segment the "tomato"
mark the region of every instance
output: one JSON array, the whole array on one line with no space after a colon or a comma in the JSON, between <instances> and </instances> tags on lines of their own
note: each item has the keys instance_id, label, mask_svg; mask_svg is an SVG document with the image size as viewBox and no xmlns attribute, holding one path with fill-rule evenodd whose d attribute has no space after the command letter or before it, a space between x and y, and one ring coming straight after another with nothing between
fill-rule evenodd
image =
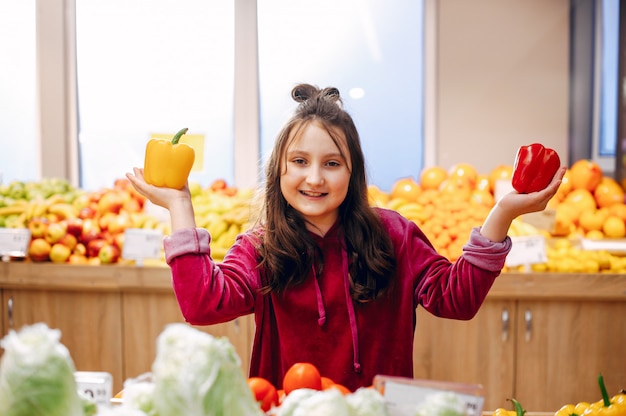
<instances>
[{"instance_id":1,"label":"tomato","mask_svg":"<svg viewBox=\"0 0 626 416\"><path fill-rule=\"evenodd\" d=\"M318 369L312 363L295 363L287 371L283 379L283 388L287 396L291 391L301 388L308 388L318 390L322 390L322 378Z\"/></svg>"},{"instance_id":2,"label":"tomato","mask_svg":"<svg viewBox=\"0 0 626 416\"><path fill-rule=\"evenodd\" d=\"M278 406L279 402L279 396L276 387L270 382L264 378L260 377L250 377L247 381L250 388L251 389L256 400L259 404L262 410L266 412L271 409L272 406Z\"/></svg>"}]
</instances>

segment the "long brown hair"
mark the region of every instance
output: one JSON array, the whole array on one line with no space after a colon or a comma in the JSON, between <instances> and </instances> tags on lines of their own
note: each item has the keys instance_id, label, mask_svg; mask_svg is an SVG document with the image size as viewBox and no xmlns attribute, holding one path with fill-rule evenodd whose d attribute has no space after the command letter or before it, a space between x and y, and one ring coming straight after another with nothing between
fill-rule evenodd
<instances>
[{"instance_id":1,"label":"long brown hair","mask_svg":"<svg viewBox=\"0 0 626 416\"><path fill-rule=\"evenodd\" d=\"M324 265L320 251L307 230L304 218L299 212L289 206L282 194L280 185L281 175L283 171L285 154L295 129L303 129L314 120L324 127L340 150L347 148L349 155L342 155L347 160L349 156L352 168L347 196L339 208L339 216L348 254L352 296L355 301L364 302L373 300L385 292L395 272L395 260L391 241L378 216L368 203L365 163L358 132L350 115L344 109L339 92L335 87L320 89L308 84L300 84L293 88L291 96L299 105L292 116L280 131L271 155L266 166L264 199L261 214L262 229L259 248L260 261L259 266L263 268L266 281L263 293L274 291L278 293L290 286L302 283L314 267L320 273Z\"/></svg>"}]
</instances>

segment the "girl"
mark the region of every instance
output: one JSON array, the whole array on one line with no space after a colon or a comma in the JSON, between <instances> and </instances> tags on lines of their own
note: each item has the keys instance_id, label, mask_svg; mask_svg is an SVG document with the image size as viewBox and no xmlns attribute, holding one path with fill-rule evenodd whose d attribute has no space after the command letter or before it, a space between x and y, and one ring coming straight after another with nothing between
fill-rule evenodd
<instances>
[{"instance_id":1,"label":"girl","mask_svg":"<svg viewBox=\"0 0 626 416\"><path fill-rule=\"evenodd\" d=\"M189 189L176 190L149 185L144 181L142 168L127 176L137 190L153 202L169 210L173 232L164 241L166 259L171 268L175 293L185 320L194 325L216 324L254 313L256 328L249 375L265 377L281 389L284 372L296 362L311 362L324 375L352 390L371 385L376 374L409 377L413 375L413 339L418 305L439 317L468 320L476 314L504 263L512 244L507 232L513 219L523 214L544 209L557 190L565 171L563 166L544 190L529 194L508 193L495 205L482 227L473 229L462 256L454 263L438 254L418 226L394 211L370 207L368 203L365 164L358 133L351 117L343 108L339 91L334 88L319 89L303 83L292 90L292 98L299 103L295 113L280 132L266 168L264 198L260 219L252 229L240 235L220 265L212 261L209 244L212 238L205 229L196 228Z\"/></svg>"}]
</instances>

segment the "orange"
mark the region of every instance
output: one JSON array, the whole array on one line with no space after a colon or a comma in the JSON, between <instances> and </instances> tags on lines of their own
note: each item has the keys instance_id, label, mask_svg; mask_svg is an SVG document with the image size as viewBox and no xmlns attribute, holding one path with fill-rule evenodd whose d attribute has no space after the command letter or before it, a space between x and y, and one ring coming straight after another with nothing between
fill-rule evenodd
<instances>
[{"instance_id":1,"label":"orange","mask_svg":"<svg viewBox=\"0 0 626 416\"><path fill-rule=\"evenodd\" d=\"M609 216L604 222L602 230L607 238L622 238L626 237L626 225L622 219L618 217L614 216Z\"/></svg>"},{"instance_id":2,"label":"orange","mask_svg":"<svg viewBox=\"0 0 626 416\"><path fill-rule=\"evenodd\" d=\"M570 171L571 170L567 169L563 177L560 185L555 196L555 198L559 201L560 201L564 200L567 195L572 189L572 183L570 177Z\"/></svg>"},{"instance_id":3,"label":"orange","mask_svg":"<svg viewBox=\"0 0 626 416\"><path fill-rule=\"evenodd\" d=\"M594 196L599 207L606 207L618 203L624 203L624 199L625 195L624 190L615 179L608 177L603 177L601 181L594 190Z\"/></svg>"},{"instance_id":4,"label":"orange","mask_svg":"<svg viewBox=\"0 0 626 416\"><path fill-rule=\"evenodd\" d=\"M598 184L601 182L603 176L603 172L598 164L590 160L582 159L575 162L570 168L570 178L573 189L584 189L593 192Z\"/></svg>"},{"instance_id":5,"label":"orange","mask_svg":"<svg viewBox=\"0 0 626 416\"><path fill-rule=\"evenodd\" d=\"M620 218L625 221L626 221L626 203L618 203L612 205L608 207L608 210L611 215L616 216Z\"/></svg>"},{"instance_id":6,"label":"orange","mask_svg":"<svg viewBox=\"0 0 626 416\"><path fill-rule=\"evenodd\" d=\"M581 228L586 232L594 230L602 230L603 225L606 219L610 215L607 208L594 209L596 208L591 209L587 208L581 213L578 221Z\"/></svg>"},{"instance_id":7,"label":"orange","mask_svg":"<svg viewBox=\"0 0 626 416\"><path fill-rule=\"evenodd\" d=\"M596 208L597 204L594 196L590 191L586 189L579 188L577 189L573 189L567 196L561 205L564 204L571 204L572 206L577 212L579 214L586 209Z\"/></svg>"},{"instance_id":8,"label":"orange","mask_svg":"<svg viewBox=\"0 0 626 416\"><path fill-rule=\"evenodd\" d=\"M489 176L484 174L479 174L477 177L476 182L474 188L476 190L484 191L488 192L492 192Z\"/></svg>"},{"instance_id":9,"label":"orange","mask_svg":"<svg viewBox=\"0 0 626 416\"><path fill-rule=\"evenodd\" d=\"M468 200L471 194L473 187L473 183L468 182L465 178L461 177L452 176L442 182L439 189L442 194L440 198L446 198L450 201L455 200Z\"/></svg>"},{"instance_id":10,"label":"orange","mask_svg":"<svg viewBox=\"0 0 626 416\"><path fill-rule=\"evenodd\" d=\"M513 170L513 165L506 165L502 164L495 167L490 173L488 177L489 179L491 193L495 191L496 183L500 180L504 180L510 182L512 178Z\"/></svg>"},{"instance_id":11,"label":"orange","mask_svg":"<svg viewBox=\"0 0 626 416\"><path fill-rule=\"evenodd\" d=\"M420 183L423 189L438 189L441 183L448 177L448 173L443 167L437 166L434 166L423 169L420 175Z\"/></svg>"},{"instance_id":12,"label":"orange","mask_svg":"<svg viewBox=\"0 0 626 416\"><path fill-rule=\"evenodd\" d=\"M409 177L405 177L397 180L394 184L390 193L390 197L393 199L403 199L409 201L416 201L421 192L421 186L413 178Z\"/></svg>"},{"instance_id":13,"label":"orange","mask_svg":"<svg viewBox=\"0 0 626 416\"><path fill-rule=\"evenodd\" d=\"M283 388L286 395L297 389L304 388L308 388L316 390L322 390L322 380L321 375L316 366L311 363L301 362L292 365L285 374L283 380Z\"/></svg>"},{"instance_id":14,"label":"orange","mask_svg":"<svg viewBox=\"0 0 626 416\"><path fill-rule=\"evenodd\" d=\"M389 202L390 196L375 185L369 185L367 189L368 189L368 200L370 205L383 207Z\"/></svg>"},{"instance_id":15,"label":"orange","mask_svg":"<svg viewBox=\"0 0 626 416\"><path fill-rule=\"evenodd\" d=\"M449 178L450 177L460 178L464 179L473 187L477 181L478 173L475 167L468 163L457 163L451 167L448 171Z\"/></svg>"},{"instance_id":16,"label":"orange","mask_svg":"<svg viewBox=\"0 0 626 416\"><path fill-rule=\"evenodd\" d=\"M487 190L480 190L476 189L471 193L470 197L470 201L476 203L490 207L494 207L495 201L493 194Z\"/></svg>"}]
</instances>

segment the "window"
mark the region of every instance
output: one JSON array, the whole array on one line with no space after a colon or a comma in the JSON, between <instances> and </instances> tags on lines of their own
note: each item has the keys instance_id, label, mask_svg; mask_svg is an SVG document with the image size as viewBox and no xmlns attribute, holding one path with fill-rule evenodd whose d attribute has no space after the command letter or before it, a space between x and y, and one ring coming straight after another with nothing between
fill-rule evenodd
<instances>
[{"instance_id":1,"label":"window","mask_svg":"<svg viewBox=\"0 0 626 416\"><path fill-rule=\"evenodd\" d=\"M22 1L6 1L0 2L0 64L3 73L0 79L0 134L3 150L0 154L0 183L7 184L14 180L21 181L39 180L39 160L37 146L38 140L36 130L36 25L35 0L26 0Z\"/></svg>"},{"instance_id":2,"label":"window","mask_svg":"<svg viewBox=\"0 0 626 416\"><path fill-rule=\"evenodd\" d=\"M232 1L177 0L111 0L104 2L76 2L76 22L79 143L82 188L91 190L112 186L114 179L122 176L134 166L143 166L145 144L153 134L173 134L183 127L189 127L189 134L204 135L204 147L195 157L201 159L201 167L190 174L190 181L207 184L218 178L233 182L233 103L234 53L234 7Z\"/></svg>"},{"instance_id":3,"label":"window","mask_svg":"<svg viewBox=\"0 0 626 416\"><path fill-rule=\"evenodd\" d=\"M388 190L399 177L418 176L423 164L423 1L404 0L391 2L375 0L323 0L312 2L285 0L258 0L258 28L261 147L263 161L269 156L277 133L295 107L295 103L290 97L291 88L302 81L322 87L332 86L338 88L343 98L345 108L353 117L361 138L366 159L370 182Z\"/></svg>"}]
</instances>

